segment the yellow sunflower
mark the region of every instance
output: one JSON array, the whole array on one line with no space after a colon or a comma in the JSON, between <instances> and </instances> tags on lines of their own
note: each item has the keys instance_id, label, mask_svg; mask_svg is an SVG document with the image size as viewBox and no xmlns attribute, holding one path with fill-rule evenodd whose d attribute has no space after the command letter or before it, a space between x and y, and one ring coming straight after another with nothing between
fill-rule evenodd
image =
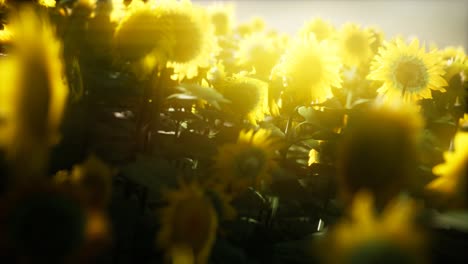
<instances>
[{"instance_id":1,"label":"yellow sunflower","mask_svg":"<svg viewBox=\"0 0 468 264\"><path fill-rule=\"evenodd\" d=\"M328 21L322 19L322 18L318 17L307 22L303 25L298 34L302 37L306 37L311 33L313 33L318 41L326 40L332 38L336 32L336 30L334 26Z\"/></svg>"},{"instance_id":2,"label":"yellow sunflower","mask_svg":"<svg viewBox=\"0 0 468 264\"><path fill-rule=\"evenodd\" d=\"M281 146L278 141L270 136L271 132L267 130L261 129L256 132L252 130L248 131L241 131L237 143L229 143L221 146L218 150L218 154L215 158L215 175L235 194L242 192L249 186L260 187L271 182L271 171L277 166L275 160L277 153Z\"/></svg>"},{"instance_id":3,"label":"yellow sunflower","mask_svg":"<svg viewBox=\"0 0 468 264\"><path fill-rule=\"evenodd\" d=\"M452 196L457 202L467 201L468 181L468 132L458 132L453 139L454 151L449 151L444 153L445 162L434 167L433 172L438 177L427 185L427 189L438 192L448 196L448 200L452 200Z\"/></svg>"},{"instance_id":4,"label":"yellow sunflower","mask_svg":"<svg viewBox=\"0 0 468 264\"><path fill-rule=\"evenodd\" d=\"M83 164L75 165L70 173L65 171L60 171L55 175L54 180L58 185L64 184L81 190L84 195L85 202L87 202L89 207L105 208L110 200L112 193L112 177L115 172L99 159L94 156L90 156Z\"/></svg>"},{"instance_id":5,"label":"yellow sunflower","mask_svg":"<svg viewBox=\"0 0 468 264\"><path fill-rule=\"evenodd\" d=\"M161 212L161 229L157 237L158 245L166 251L166 255L172 262L177 264L194 263L202 264L207 263L216 235L218 224L218 218L214 207L210 199L200 187L196 183L188 184L182 183L178 190L166 193L166 198L169 204Z\"/></svg>"},{"instance_id":6,"label":"yellow sunflower","mask_svg":"<svg viewBox=\"0 0 468 264\"><path fill-rule=\"evenodd\" d=\"M265 28L266 24L265 20L261 17L255 16L248 21L242 23L237 26L235 30L237 34L241 36L241 37L245 37L251 34L256 33L262 32Z\"/></svg>"},{"instance_id":7,"label":"yellow sunflower","mask_svg":"<svg viewBox=\"0 0 468 264\"><path fill-rule=\"evenodd\" d=\"M208 7L208 11L210 15L211 21L215 28L215 35L220 36L225 36L230 34L233 28L234 20L234 6L231 4L219 5L215 4Z\"/></svg>"},{"instance_id":8,"label":"yellow sunflower","mask_svg":"<svg viewBox=\"0 0 468 264\"><path fill-rule=\"evenodd\" d=\"M297 38L288 48L280 63L273 70L273 74L282 78L285 82L285 88L284 93L291 98L298 104L308 104L312 102L322 102L332 96L331 86L340 88L342 81L340 75L340 71L342 66L341 61L337 54L335 49L326 41L318 42L312 34L308 38Z\"/></svg>"},{"instance_id":9,"label":"yellow sunflower","mask_svg":"<svg viewBox=\"0 0 468 264\"><path fill-rule=\"evenodd\" d=\"M418 229L415 223L417 211L414 203L403 199L395 200L387 206L380 215L376 215L372 196L366 192L360 192L354 200L350 212L350 217L342 220L332 228L325 238L323 254L325 263L373 263L379 259L386 258L388 263L424 263L426 246L425 237L421 230Z\"/></svg>"},{"instance_id":10,"label":"yellow sunflower","mask_svg":"<svg viewBox=\"0 0 468 264\"><path fill-rule=\"evenodd\" d=\"M150 71L157 66L170 68L174 69L173 79L181 80L185 78L192 78L198 75L198 68L208 68L212 58L218 51L214 34L214 29L206 10L193 4L188 0L183 1L169 0L154 0L144 3L138 2L134 6L130 5L116 30L114 39L116 48L120 55L126 59L135 60L142 70Z\"/></svg>"},{"instance_id":11,"label":"yellow sunflower","mask_svg":"<svg viewBox=\"0 0 468 264\"><path fill-rule=\"evenodd\" d=\"M269 114L268 95L268 85L266 82L239 74L237 74L231 77L225 78L220 84L215 87L230 103L225 104L224 108L228 110L231 114L245 118L255 125L257 121L263 121L265 114Z\"/></svg>"},{"instance_id":12,"label":"yellow sunflower","mask_svg":"<svg viewBox=\"0 0 468 264\"><path fill-rule=\"evenodd\" d=\"M2 96L0 100L0 110L4 115L4 124L1 132L4 144L11 159L16 160L20 168L26 168L25 164L29 164L32 170L37 172L44 164L47 154L47 149L53 144L57 143L59 139L59 128L65 106L68 90L64 75L61 57L61 43L55 38L53 30L47 19L37 14L32 7L24 6L17 10L13 11L9 27L13 34L13 44L15 48L9 55L1 61L0 66Z\"/></svg>"},{"instance_id":13,"label":"yellow sunflower","mask_svg":"<svg viewBox=\"0 0 468 264\"><path fill-rule=\"evenodd\" d=\"M283 51L275 41L275 38L269 36L263 33L254 33L240 40L239 44L239 48L235 55L238 65L244 69L248 69L249 70L254 69L256 74L266 80L269 78L272 68L278 61Z\"/></svg>"},{"instance_id":14,"label":"yellow sunflower","mask_svg":"<svg viewBox=\"0 0 468 264\"><path fill-rule=\"evenodd\" d=\"M450 84L453 77L457 76L461 82L466 81L466 76L463 76L466 71L467 71L468 67L468 59L462 47L448 47L440 52L446 62L446 63L444 68L446 72L444 76L445 80ZM465 91L460 91L462 95ZM463 90L463 87L460 87L460 90Z\"/></svg>"},{"instance_id":15,"label":"yellow sunflower","mask_svg":"<svg viewBox=\"0 0 468 264\"><path fill-rule=\"evenodd\" d=\"M156 53L161 53L167 62L166 67L173 68L174 72L173 79L181 80L185 78L192 78L198 75L198 68L208 68L210 65L210 60L218 53L218 49L214 32L214 27L210 21L210 17L205 9L194 5L188 0L179 2L174 0L163 0L159 1L155 1L155 10L159 15L158 22L160 27L165 29L163 37L171 44L165 49L155 50Z\"/></svg>"},{"instance_id":16,"label":"yellow sunflower","mask_svg":"<svg viewBox=\"0 0 468 264\"><path fill-rule=\"evenodd\" d=\"M444 71L441 58L435 50L427 53L424 47L419 48L419 41L415 38L408 46L400 37L390 42L386 43L375 57L371 64L371 70L368 76L369 80L382 81L384 85L377 90L381 94L386 94L389 98L400 97L411 101L426 98L432 98L431 90L446 91L443 87L448 85L443 77Z\"/></svg>"},{"instance_id":17,"label":"yellow sunflower","mask_svg":"<svg viewBox=\"0 0 468 264\"><path fill-rule=\"evenodd\" d=\"M419 151L418 146L424 124L423 119L416 106L396 101L387 101L381 105L375 105L361 112L350 115L343 133L342 141L339 145L339 153L337 161L339 190L344 202L349 203L357 192L364 188L371 191L379 205L384 205L396 195L410 186L413 182L414 169L417 165Z\"/></svg>"},{"instance_id":18,"label":"yellow sunflower","mask_svg":"<svg viewBox=\"0 0 468 264\"><path fill-rule=\"evenodd\" d=\"M358 25L350 23L346 23L342 28L338 35L338 39L339 51L345 65L350 67L357 66L368 62L373 54L371 46L375 40L369 31L362 29Z\"/></svg>"},{"instance_id":19,"label":"yellow sunflower","mask_svg":"<svg viewBox=\"0 0 468 264\"><path fill-rule=\"evenodd\" d=\"M122 18L115 31L114 38L114 45L118 55L125 59L134 60L139 59L150 53L154 49L159 46L163 46L161 39L164 33L163 29L158 24L158 13L153 10L147 5L141 5L135 7L126 12L124 17Z\"/></svg>"}]
</instances>

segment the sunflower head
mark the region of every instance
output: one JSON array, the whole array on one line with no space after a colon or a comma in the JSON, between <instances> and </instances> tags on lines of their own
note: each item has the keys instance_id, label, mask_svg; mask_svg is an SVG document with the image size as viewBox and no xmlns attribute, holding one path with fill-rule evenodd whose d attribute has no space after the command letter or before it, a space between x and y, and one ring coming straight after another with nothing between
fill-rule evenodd
<instances>
[{"instance_id":1,"label":"sunflower head","mask_svg":"<svg viewBox=\"0 0 468 264\"><path fill-rule=\"evenodd\" d=\"M277 152L281 146L278 141L272 138L269 131L261 129L256 132L252 130L248 131L241 131L237 143L229 143L221 146L215 159L215 171L216 177L219 177L219 181L226 184L227 188L235 194L242 192L249 186L260 187L271 182L271 170L275 168L276 164L275 160Z\"/></svg>"},{"instance_id":2,"label":"sunflower head","mask_svg":"<svg viewBox=\"0 0 468 264\"><path fill-rule=\"evenodd\" d=\"M372 55L373 55L371 47L372 44L375 40L369 31L362 29L358 25L350 23L346 23L342 28L338 36L339 50L343 60L344 64L351 67L354 66L358 66L369 61Z\"/></svg>"},{"instance_id":3,"label":"sunflower head","mask_svg":"<svg viewBox=\"0 0 468 264\"><path fill-rule=\"evenodd\" d=\"M228 35L230 34L232 30L233 20L233 12L234 6L232 5L214 5L209 8L209 12L212 24L214 25L215 29L215 35L219 36L223 36Z\"/></svg>"},{"instance_id":4,"label":"sunflower head","mask_svg":"<svg viewBox=\"0 0 468 264\"><path fill-rule=\"evenodd\" d=\"M336 30L332 24L328 21L322 19L322 18L318 17L306 22L302 27L299 32L299 35L303 37L307 37L309 34L313 33L318 41L326 40L332 38L333 36L336 32Z\"/></svg>"},{"instance_id":5,"label":"sunflower head","mask_svg":"<svg viewBox=\"0 0 468 264\"><path fill-rule=\"evenodd\" d=\"M114 44L116 51L121 58L132 60L139 59L150 53L154 49L157 47L164 31L162 30L158 20L158 13L151 9L146 4L137 8L133 8L127 12L118 25L115 31L114 38Z\"/></svg>"},{"instance_id":6,"label":"sunflower head","mask_svg":"<svg viewBox=\"0 0 468 264\"><path fill-rule=\"evenodd\" d=\"M429 190L441 194L445 204L449 204L454 207L464 207L468 206L468 132L457 132L453 141L454 151L448 151L444 153L445 162L434 167L433 172L437 177L425 187Z\"/></svg>"},{"instance_id":7,"label":"sunflower head","mask_svg":"<svg viewBox=\"0 0 468 264\"><path fill-rule=\"evenodd\" d=\"M415 106L398 103L393 104L387 103L349 116L347 126L344 131L342 141L339 147L339 154L337 164L341 195L345 203L349 203L357 192L364 188L370 191L375 197L378 205L382 206L404 189L409 187L412 182L413 169L417 167L419 138L423 125L423 120Z\"/></svg>"},{"instance_id":8,"label":"sunflower head","mask_svg":"<svg viewBox=\"0 0 468 264\"><path fill-rule=\"evenodd\" d=\"M83 164L75 165L70 173L64 171L60 171L55 175L54 180L58 185L67 185L80 190L84 195L85 201L90 207L103 208L107 205L111 195L112 187L112 176L114 173L106 164L94 156L90 156Z\"/></svg>"},{"instance_id":9,"label":"sunflower head","mask_svg":"<svg viewBox=\"0 0 468 264\"><path fill-rule=\"evenodd\" d=\"M441 58L436 51L426 52L424 47L419 47L419 41L415 38L408 46L402 39L398 38L390 42L385 43L383 47L375 57L371 64L371 70L368 77L371 80L383 82L382 87L377 91L381 94L384 94L391 98L400 97L410 101L425 98L432 98L431 90L446 91L443 87L448 85L443 77L444 71Z\"/></svg>"},{"instance_id":10,"label":"sunflower head","mask_svg":"<svg viewBox=\"0 0 468 264\"><path fill-rule=\"evenodd\" d=\"M209 197L205 193L197 184L181 184L179 189L166 194L168 205L161 212L161 230L157 238L159 246L166 250L168 258L173 260L187 257L196 261L193 263L206 263L215 239L218 223L217 215Z\"/></svg>"},{"instance_id":11,"label":"sunflower head","mask_svg":"<svg viewBox=\"0 0 468 264\"><path fill-rule=\"evenodd\" d=\"M263 33L255 33L244 38L240 41L239 45L239 49L235 56L239 65L245 69L254 69L257 75L261 77L266 80L269 78L271 71L273 67L278 61L281 55L282 51L277 43L275 43L275 38L269 36Z\"/></svg>"},{"instance_id":12,"label":"sunflower head","mask_svg":"<svg viewBox=\"0 0 468 264\"><path fill-rule=\"evenodd\" d=\"M448 47L442 51L441 50L441 55L446 62L444 67L445 73L444 77L449 85L448 90L452 92L456 92L456 95L460 97L464 97L465 92L463 83L468 81L466 74L468 71L468 58L465 53L462 47Z\"/></svg>"},{"instance_id":13,"label":"sunflower head","mask_svg":"<svg viewBox=\"0 0 468 264\"><path fill-rule=\"evenodd\" d=\"M372 196L368 193L364 192L359 192L353 202L349 214L349 218L342 219L339 223L334 226L326 236L323 246L329 247L323 252L332 252L330 255L324 254L325 263L424 263L426 246L424 234L418 229L414 223L417 212L415 204L410 201L402 200L395 200L386 207L381 214L376 214L374 207Z\"/></svg>"},{"instance_id":14,"label":"sunflower head","mask_svg":"<svg viewBox=\"0 0 468 264\"><path fill-rule=\"evenodd\" d=\"M251 34L256 33L262 32L265 28L266 23L264 19L261 17L255 16L250 19L250 20L245 22L238 25L236 29L237 34L241 36L241 37L245 37Z\"/></svg>"},{"instance_id":15,"label":"sunflower head","mask_svg":"<svg viewBox=\"0 0 468 264\"><path fill-rule=\"evenodd\" d=\"M312 103L312 101L321 102L332 96L331 86L341 88L341 82L340 71L342 66L340 58L337 56L336 51L327 41L318 42L313 35L303 38L298 38L290 45L280 63L273 69L273 74L283 78L286 86L284 92L285 97L290 98L296 105Z\"/></svg>"},{"instance_id":16,"label":"sunflower head","mask_svg":"<svg viewBox=\"0 0 468 264\"><path fill-rule=\"evenodd\" d=\"M254 123L258 120L263 120L265 113L268 113L268 87L267 83L257 79L245 76L239 74L225 79L221 84L216 87L225 98L231 102L224 107L231 113L239 116L243 118L247 118L250 122Z\"/></svg>"},{"instance_id":17,"label":"sunflower head","mask_svg":"<svg viewBox=\"0 0 468 264\"><path fill-rule=\"evenodd\" d=\"M165 29L164 33L164 37L169 44L166 49L156 50L155 53L162 53L167 63L167 67L175 69L173 78L181 80L185 78L194 78L198 73L198 68L209 67L212 56L218 52L216 41L214 34L214 29L209 16L206 10L198 6L192 5L190 1L186 1L178 2L174 0L157 1L155 9L160 13L158 21L161 27Z\"/></svg>"},{"instance_id":18,"label":"sunflower head","mask_svg":"<svg viewBox=\"0 0 468 264\"><path fill-rule=\"evenodd\" d=\"M3 112L5 123L3 127L2 135L9 158L13 161L26 162L31 166L23 166L26 164L15 164L22 168L31 167L33 174L39 174L45 164L48 148L59 141L59 128L65 106L68 90L64 77L61 56L61 45L55 37L54 32L48 20L33 8L29 6L24 6L20 8L12 10L9 27L13 33L12 45L13 47L7 58L2 59L0 66L0 72L6 78L2 78L2 98L0 98L0 112Z\"/></svg>"}]
</instances>

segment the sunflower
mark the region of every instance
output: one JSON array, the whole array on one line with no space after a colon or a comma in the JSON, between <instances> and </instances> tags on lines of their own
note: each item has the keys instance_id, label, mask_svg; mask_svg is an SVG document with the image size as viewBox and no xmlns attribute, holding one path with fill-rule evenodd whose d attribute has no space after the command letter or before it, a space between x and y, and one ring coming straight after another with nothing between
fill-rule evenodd
<instances>
[{"instance_id":1,"label":"sunflower","mask_svg":"<svg viewBox=\"0 0 468 264\"><path fill-rule=\"evenodd\" d=\"M234 194L242 192L249 186L260 187L271 182L271 171L277 166L275 160L277 152L281 146L278 141L272 138L268 130L261 129L256 132L252 130L248 131L241 131L237 143L230 143L222 145L218 150L218 154L215 159L215 174L222 182L229 186Z\"/></svg>"},{"instance_id":2,"label":"sunflower","mask_svg":"<svg viewBox=\"0 0 468 264\"><path fill-rule=\"evenodd\" d=\"M162 45L161 38L165 32L163 30L158 24L158 13L153 10L147 5L138 5L128 10L123 17L115 30L114 39L114 46L119 56L129 60L137 60L147 55L157 47Z\"/></svg>"},{"instance_id":3,"label":"sunflower","mask_svg":"<svg viewBox=\"0 0 468 264\"><path fill-rule=\"evenodd\" d=\"M307 22L303 25L298 34L302 37L306 37L310 34L313 33L318 41L326 40L332 38L333 36L336 32L336 30L332 24L328 21L322 19L322 18L318 17Z\"/></svg>"},{"instance_id":4,"label":"sunflower","mask_svg":"<svg viewBox=\"0 0 468 264\"><path fill-rule=\"evenodd\" d=\"M178 190L173 191L166 193L166 197L168 204L161 212L161 229L157 237L158 245L162 248L166 250L167 257L172 260L172 263L207 263L216 235L218 225L218 221L216 211L210 199L200 187L194 183L188 184L182 183Z\"/></svg>"},{"instance_id":5,"label":"sunflower","mask_svg":"<svg viewBox=\"0 0 468 264\"><path fill-rule=\"evenodd\" d=\"M1 79L2 83L3 95L0 100L3 110L5 123L2 135L9 158L18 162L19 169L29 167L37 173L45 163L48 148L59 141L59 128L65 106L68 90L64 77L61 56L61 44L55 37L51 26L46 18L38 15L32 7L25 6L13 12L9 26L14 36L12 42L15 48L8 57L3 59L0 66L0 73L6 77ZM23 166L27 163L31 166Z\"/></svg>"},{"instance_id":6,"label":"sunflower","mask_svg":"<svg viewBox=\"0 0 468 264\"><path fill-rule=\"evenodd\" d=\"M85 200L89 205L90 207L105 208L111 198L112 190L112 175L114 174L113 170L95 156L90 156L83 164L75 165L70 173L66 171L60 171L55 175L54 180L57 184L65 184L81 190L84 195Z\"/></svg>"},{"instance_id":7,"label":"sunflower","mask_svg":"<svg viewBox=\"0 0 468 264\"><path fill-rule=\"evenodd\" d=\"M231 5L213 5L207 8L211 19L211 21L215 28L215 35L220 36L225 36L230 34L232 30L234 17L233 10L234 12L234 7L231 3Z\"/></svg>"},{"instance_id":8,"label":"sunflower","mask_svg":"<svg viewBox=\"0 0 468 264\"><path fill-rule=\"evenodd\" d=\"M257 75L261 77L265 80L268 80L273 67L278 61L283 51L275 41L275 38L269 36L263 33L254 33L240 40L238 50L235 54L235 57L239 66L245 69L254 69Z\"/></svg>"},{"instance_id":9,"label":"sunflower","mask_svg":"<svg viewBox=\"0 0 468 264\"><path fill-rule=\"evenodd\" d=\"M434 167L433 172L438 177L431 182L426 186L429 190L441 193L447 196L452 201L451 197L458 202L468 201L467 195L468 187L468 132L458 132L455 136L453 142L454 148L454 152L445 152L444 154L445 162Z\"/></svg>"},{"instance_id":10,"label":"sunflower","mask_svg":"<svg viewBox=\"0 0 468 264\"><path fill-rule=\"evenodd\" d=\"M405 200L395 200L385 208L380 215L376 215L372 196L366 192L361 192L355 197L350 210L350 217L342 220L335 225L326 236L323 246L328 247L322 252L329 252L329 254L324 253L324 257L325 263L375 263L376 260L383 263L424 263L426 246L424 233L415 226L416 212L416 207L413 202Z\"/></svg>"},{"instance_id":11,"label":"sunflower","mask_svg":"<svg viewBox=\"0 0 468 264\"><path fill-rule=\"evenodd\" d=\"M241 37L245 37L251 34L256 33L262 32L265 28L266 24L265 20L261 17L255 16L248 21L242 23L237 26L235 30L237 34Z\"/></svg>"},{"instance_id":12,"label":"sunflower","mask_svg":"<svg viewBox=\"0 0 468 264\"><path fill-rule=\"evenodd\" d=\"M256 124L257 121L263 121L265 114L269 114L268 99L268 85L266 82L253 78L238 74L225 79L215 88L231 103L225 104L225 108L232 114L248 119L251 123Z\"/></svg>"},{"instance_id":13,"label":"sunflower","mask_svg":"<svg viewBox=\"0 0 468 264\"><path fill-rule=\"evenodd\" d=\"M192 78L198 75L198 68L209 67L210 60L217 52L216 40L213 27L209 20L209 16L206 11L200 7L192 5L190 1L163 0L159 1L152 0L145 3L140 2L132 3L127 7L126 14L117 27L114 38L116 49L123 58L131 60L142 65L141 69L151 70L157 66L161 68L165 67L172 68L174 72L173 79L181 80L185 78Z\"/></svg>"},{"instance_id":14,"label":"sunflower","mask_svg":"<svg viewBox=\"0 0 468 264\"><path fill-rule=\"evenodd\" d=\"M277 75L285 80L285 89L284 93L291 98L298 104L308 104L313 101L316 102L322 102L332 96L331 86L341 88L341 82L340 72L342 65L339 57L337 56L336 51L327 41L318 42L312 34L308 38L297 38L288 48L280 63L273 70L273 74Z\"/></svg>"},{"instance_id":15,"label":"sunflower","mask_svg":"<svg viewBox=\"0 0 468 264\"><path fill-rule=\"evenodd\" d=\"M371 70L368 76L369 80L382 81L384 85L377 90L381 94L386 94L389 98L398 97L402 97L406 100L416 100L424 98L432 98L431 90L446 91L443 87L448 85L443 77L444 73L442 61L435 50L426 53L424 47L419 48L419 41L415 38L408 46L401 38L397 38L392 41L384 44L384 46L374 58L371 64Z\"/></svg>"},{"instance_id":16,"label":"sunflower","mask_svg":"<svg viewBox=\"0 0 468 264\"><path fill-rule=\"evenodd\" d=\"M379 206L383 206L396 195L412 184L414 169L417 165L419 151L418 147L423 125L423 119L416 106L396 100L397 101L387 101L382 105L377 104L362 111L350 115L341 140L337 162L339 190L345 203L349 203L357 192L364 188L372 192Z\"/></svg>"},{"instance_id":17,"label":"sunflower","mask_svg":"<svg viewBox=\"0 0 468 264\"><path fill-rule=\"evenodd\" d=\"M468 59L462 47L448 47L441 52L441 53L446 63L444 68L446 72L444 76L445 80L450 84L453 77L457 76L461 83L466 80L464 74L468 68ZM459 87L460 95L464 94L463 87Z\"/></svg>"},{"instance_id":18,"label":"sunflower","mask_svg":"<svg viewBox=\"0 0 468 264\"><path fill-rule=\"evenodd\" d=\"M178 2L174 0L165 0L155 2L155 10L159 15L158 20L159 26L165 29L163 36L171 44L164 49L155 50L156 53L160 54L166 59L167 63L166 67L173 68L174 72L173 79L181 80L185 78L192 78L198 75L198 68L208 68L210 65L210 61L218 51L214 34L214 27L210 21L210 17L205 9L194 5L189 1Z\"/></svg>"},{"instance_id":19,"label":"sunflower","mask_svg":"<svg viewBox=\"0 0 468 264\"><path fill-rule=\"evenodd\" d=\"M373 55L371 45L375 40L369 31L362 29L358 25L350 23L346 23L342 28L338 35L338 39L339 51L345 65L351 67L360 65L369 61Z\"/></svg>"}]
</instances>

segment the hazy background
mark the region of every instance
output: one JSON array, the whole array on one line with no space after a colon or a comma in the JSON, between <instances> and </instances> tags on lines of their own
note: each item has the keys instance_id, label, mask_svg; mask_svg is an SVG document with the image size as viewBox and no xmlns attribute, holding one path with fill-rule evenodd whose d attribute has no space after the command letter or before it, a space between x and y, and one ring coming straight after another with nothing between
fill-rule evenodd
<instances>
[{"instance_id":1,"label":"hazy background","mask_svg":"<svg viewBox=\"0 0 468 264\"><path fill-rule=\"evenodd\" d=\"M267 22L269 26L283 32L294 33L308 19L317 16L330 20L334 25L339 27L343 22L352 21L364 25L376 25L383 29L388 39L399 33L405 36L417 36L428 43L435 42L440 46L453 45L463 45L467 51L468 43L468 0L409 0L405 1L399 0L390 0L386 1L380 0L320 0L245 0L223 1L191 0L204 5L227 2L234 3L236 7L236 16L237 22L243 22L255 15L262 16Z\"/></svg>"}]
</instances>

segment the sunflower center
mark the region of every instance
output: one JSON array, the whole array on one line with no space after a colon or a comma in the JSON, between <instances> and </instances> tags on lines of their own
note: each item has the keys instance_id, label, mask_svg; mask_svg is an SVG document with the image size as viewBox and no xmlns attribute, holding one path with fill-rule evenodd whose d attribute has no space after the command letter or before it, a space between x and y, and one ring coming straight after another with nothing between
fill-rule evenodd
<instances>
[{"instance_id":1,"label":"sunflower center","mask_svg":"<svg viewBox=\"0 0 468 264\"><path fill-rule=\"evenodd\" d=\"M410 60L406 60L399 62L396 66L395 71L395 77L396 81L402 89L407 89L418 90L426 86L427 82L426 73L426 69L422 62L417 60L412 59Z\"/></svg>"},{"instance_id":2,"label":"sunflower center","mask_svg":"<svg viewBox=\"0 0 468 264\"><path fill-rule=\"evenodd\" d=\"M265 155L262 150L256 148L252 148L240 154L237 159L236 166L237 173L240 177L245 178L254 179L258 177L265 165L266 159Z\"/></svg>"}]
</instances>

